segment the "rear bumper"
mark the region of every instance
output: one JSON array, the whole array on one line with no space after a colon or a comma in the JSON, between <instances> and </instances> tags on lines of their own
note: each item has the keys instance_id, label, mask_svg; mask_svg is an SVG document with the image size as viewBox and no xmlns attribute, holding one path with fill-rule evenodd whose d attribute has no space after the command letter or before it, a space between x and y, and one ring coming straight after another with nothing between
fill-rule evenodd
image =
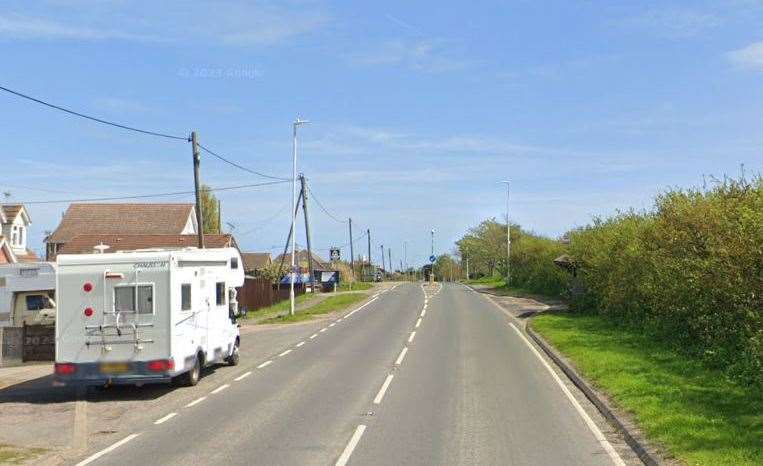
<instances>
[{"instance_id":1,"label":"rear bumper","mask_svg":"<svg viewBox=\"0 0 763 466\"><path fill-rule=\"evenodd\" d=\"M171 383L174 377L182 372L153 372L148 370L146 366L147 362L128 362L129 370L123 373L102 373L100 363L85 363L73 364L76 368L73 374L68 375L54 374L54 381L60 384L83 384L87 385L124 384Z\"/></svg>"}]
</instances>

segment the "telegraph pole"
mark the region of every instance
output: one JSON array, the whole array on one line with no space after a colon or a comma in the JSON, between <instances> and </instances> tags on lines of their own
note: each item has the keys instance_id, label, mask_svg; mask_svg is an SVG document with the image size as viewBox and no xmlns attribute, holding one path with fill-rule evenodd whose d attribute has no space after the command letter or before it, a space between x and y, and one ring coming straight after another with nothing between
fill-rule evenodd
<instances>
[{"instance_id":1,"label":"telegraph pole","mask_svg":"<svg viewBox=\"0 0 763 466\"><path fill-rule=\"evenodd\" d=\"M312 286L314 281L313 272L313 265L311 249L311 242L310 227L308 213L308 191L304 174L300 175L302 199L302 204L304 215L306 236L307 252L308 255L309 281Z\"/></svg>"},{"instance_id":2,"label":"telegraph pole","mask_svg":"<svg viewBox=\"0 0 763 466\"><path fill-rule=\"evenodd\" d=\"M297 118L293 123L293 156L292 179L292 206L293 214L291 220L292 230L291 241L291 259L290 282L290 315L295 315L295 302L294 285L296 277L295 256L296 241L295 240L296 233L295 228L297 211L296 210L296 189L297 167L297 128L308 122ZM305 193L303 191L303 203Z\"/></svg>"},{"instance_id":3,"label":"telegraph pole","mask_svg":"<svg viewBox=\"0 0 763 466\"><path fill-rule=\"evenodd\" d=\"M390 268L390 272L392 272L393 267L394 269L391 254L391 248L388 247L387 249L388 255L388 263Z\"/></svg>"},{"instance_id":4,"label":"telegraph pole","mask_svg":"<svg viewBox=\"0 0 763 466\"><path fill-rule=\"evenodd\" d=\"M381 250L382 268L386 273L386 267L385 263L384 250L383 244L381 245L380 246Z\"/></svg>"},{"instance_id":5,"label":"telegraph pole","mask_svg":"<svg viewBox=\"0 0 763 466\"><path fill-rule=\"evenodd\" d=\"M195 193L195 206L197 221L198 248L202 249L205 247L203 227L203 216L200 191L200 175L199 171L200 167L200 155L197 134L194 130L191 134L193 161Z\"/></svg>"},{"instance_id":6,"label":"telegraph pole","mask_svg":"<svg viewBox=\"0 0 763 466\"><path fill-rule=\"evenodd\" d=\"M354 247L353 242L352 223L352 219L350 218L348 219L349 227L350 247L350 251L351 267L353 279L355 278L354 259Z\"/></svg>"},{"instance_id":7,"label":"telegraph pole","mask_svg":"<svg viewBox=\"0 0 763 466\"><path fill-rule=\"evenodd\" d=\"M367 242L368 248L367 250L368 254L368 258L369 272L370 274L372 270L371 251L371 238L370 229L367 229Z\"/></svg>"},{"instance_id":8,"label":"telegraph pole","mask_svg":"<svg viewBox=\"0 0 763 466\"><path fill-rule=\"evenodd\" d=\"M509 208L510 192L510 183L508 180L502 182L506 184L507 189L506 208L507 234L507 277L506 281L508 286L510 286L511 280L510 255L510 249L511 244L510 233Z\"/></svg>"}]
</instances>

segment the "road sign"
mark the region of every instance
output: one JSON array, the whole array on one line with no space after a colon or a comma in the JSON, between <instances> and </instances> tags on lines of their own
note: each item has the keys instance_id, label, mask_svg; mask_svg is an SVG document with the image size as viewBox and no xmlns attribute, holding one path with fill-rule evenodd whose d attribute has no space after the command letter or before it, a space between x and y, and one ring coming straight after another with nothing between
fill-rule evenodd
<instances>
[{"instance_id":1,"label":"road sign","mask_svg":"<svg viewBox=\"0 0 763 466\"><path fill-rule=\"evenodd\" d=\"M333 261L339 261L341 257L340 250L339 248L331 248L330 251L330 260Z\"/></svg>"},{"instance_id":2,"label":"road sign","mask_svg":"<svg viewBox=\"0 0 763 466\"><path fill-rule=\"evenodd\" d=\"M436 257L435 255L431 255L429 258L430 262L433 263L436 261Z\"/></svg>"}]
</instances>

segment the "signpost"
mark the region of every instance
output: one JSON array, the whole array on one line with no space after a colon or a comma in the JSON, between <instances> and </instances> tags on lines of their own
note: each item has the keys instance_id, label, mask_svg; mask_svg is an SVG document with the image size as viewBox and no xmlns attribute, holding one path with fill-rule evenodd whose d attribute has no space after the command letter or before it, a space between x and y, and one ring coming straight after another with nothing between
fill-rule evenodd
<instances>
[{"instance_id":1,"label":"signpost","mask_svg":"<svg viewBox=\"0 0 763 466\"><path fill-rule=\"evenodd\" d=\"M436 261L436 257L435 255L431 255L429 258L430 263L435 263Z\"/></svg>"},{"instance_id":2,"label":"signpost","mask_svg":"<svg viewBox=\"0 0 763 466\"><path fill-rule=\"evenodd\" d=\"M339 248L331 248L330 251L330 260L333 261L338 261L341 259L341 255L340 250Z\"/></svg>"}]
</instances>

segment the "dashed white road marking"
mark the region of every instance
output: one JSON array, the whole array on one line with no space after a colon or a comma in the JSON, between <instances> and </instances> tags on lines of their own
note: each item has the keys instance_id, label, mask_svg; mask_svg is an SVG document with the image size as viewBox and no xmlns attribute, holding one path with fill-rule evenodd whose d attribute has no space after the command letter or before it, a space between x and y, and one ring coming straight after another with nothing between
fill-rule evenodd
<instances>
[{"instance_id":1,"label":"dashed white road marking","mask_svg":"<svg viewBox=\"0 0 763 466\"><path fill-rule=\"evenodd\" d=\"M186 409L187 408L191 407L205 400L207 396L203 396L185 405Z\"/></svg>"},{"instance_id":2,"label":"dashed white road marking","mask_svg":"<svg viewBox=\"0 0 763 466\"><path fill-rule=\"evenodd\" d=\"M329 326L330 327L332 327L336 325L336 322L332 322Z\"/></svg>"},{"instance_id":3,"label":"dashed white road marking","mask_svg":"<svg viewBox=\"0 0 763 466\"><path fill-rule=\"evenodd\" d=\"M292 349L288 349L279 354L278 356L281 357L285 356L292 352Z\"/></svg>"},{"instance_id":4,"label":"dashed white road marking","mask_svg":"<svg viewBox=\"0 0 763 466\"><path fill-rule=\"evenodd\" d=\"M415 325L415 328L418 328L420 325L422 321L422 319L423 318L419 317Z\"/></svg>"},{"instance_id":5,"label":"dashed white road marking","mask_svg":"<svg viewBox=\"0 0 763 466\"><path fill-rule=\"evenodd\" d=\"M141 433L135 433L129 435L123 439L100 451L94 454L79 463L75 466L83 466L88 464L107 454L137 437Z\"/></svg>"},{"instance_id":6,"label":"dashed white road marking","mask_svg":"<svg viewBox=\"0 0 763 466\"><path fill-rule=\"evenodd\" d=\"M343 319L344 318L339 318L334 322L338 322L337 323L342 321Z\"/></svg>"},{"instance_id":7,"label":"dashed white road marking","mask_svg":"<svg viewBox=\"0 0 763 466\"><path fill-rule=\"evenodd\" d=\"M209 393L214 394L216 394L230 387L230 385L228 384L224 384Z\"/></svg>"},{"instance_id":8,"label":"dashed white road marking","mask_svg":"<svg viewBox=\"0 0 763 466\"><path fill-rule=\"evenodd\" d=\"M412 331L408 339L408 343L411 343L413 340L416 334L416 331Z\"/></svg>"},{"instance_id":9,"label":"dashed white road marking","mask_svg":"<svg viewBox=\"0 0 763 466\"><path fill-rule=\"evenodd\" d=\"M321 331L321 333L326 331L328 329L325 327L319 330L320 333Z\"/></svg>"},{"instance_id":10,"label":"dashed white road marking","mask_svg":"<svg viewBox=\"0 0 763 466\"><path fill-rule=\"evenodd\" d=\"M271 364L272 364L273 361L271 360L267 360L269 361L266 361L257 366L257 369L260 369L265 367Z\"/></svg>"},{"instance_id":11,"label":"dashed white road marking","mask_svg":"<svg viewBox=\"0 0 763 466\"><path fill-rule=\"evenodd\" d=\"M537 357L550 374L557 383L591 431L599 443L609 455L616 466L625 466L625 464L619 455L604 436L597 426L575 398L553 369L532 344L513 323L508 323L528 347Z\"/></svg>"},{"instance_id":12,"label":"dashed white road marking","mask_svg":"<svg viewBox=\"0 0 763 466\"><path fill-rule=\"evenodd\" d=\"M316 333L312 335L308 338L313 339L315 338L319 335Z\"/></svg>"},{"instance_id":13,"label":"dashed white road marking","mask_svg":"<svg viewBox=\"0 0 763 466\"><path fill-rule=\"evenodd\" d=\"M426 307L424 307L421 312L420 316L423 317L426 315Z\"/></svg>"},{"instance_id":14,"label":"dashed white road marking","mask_svg":"<svg viewBox=\"0 0 763 466\"><path fill-rule=\"evenodd\" d=\"M305 343L305 341L302 341L298 343L294 346L296 347L300 347L304 345Z\"/></svg>"},{"instance_id":15,"label":"dashed white road marking","mask_svg":"<svg viewBox=\"0 0 763 466\"><path fill-rule=\"evenodd\" d=\"M172 412L161 418L155 421L154 424L157 425L161 424L172 418L176 416L177 414L176 412Z\"/></svg>"},{"instance_id":16,"label":"dashed white road marking","mask_svg":"<svg viewBox=\"0 0 763 466\"><path fill-rule=\"evenodd\" d=\"M394 376L390 373L385 380L378 393L373 401L373 403L377 405L380 404Z\"/></svg>"},{"instance_id":17,"label":"dashed white road marking","mask_svg":"<svg viewBox=\"0 0 763 466\"><path fill-rule=\"evenodd\" d=\"M402 362L408 350L408 348L407 346L403 348L396 361L395 360L395 365L400 365Z\"/></svg>"},{"instance_id":18,"label":"dashed white road marking","mask_svg":"<svg viewBox=\"0 0 763 466\"><path fill-rule=\"evenodd\" d=\"M234 379L236 381L240 381L247 377L251 375L253 373L250 371L247 372L239 376Z\"/></svg>"},{"instance_id":19,"label":"dashed white road marking","mask_svg":"<svg viewBox=\"0 0 763 466\"><path fill-rule=\"evenodd\" d=\"M352 437L339 458L335 464L335 466L345 466L354 450L359 442L363 434L366 429L366 426L361 424L356 429Z\"/></svg>"}]
</instances>

